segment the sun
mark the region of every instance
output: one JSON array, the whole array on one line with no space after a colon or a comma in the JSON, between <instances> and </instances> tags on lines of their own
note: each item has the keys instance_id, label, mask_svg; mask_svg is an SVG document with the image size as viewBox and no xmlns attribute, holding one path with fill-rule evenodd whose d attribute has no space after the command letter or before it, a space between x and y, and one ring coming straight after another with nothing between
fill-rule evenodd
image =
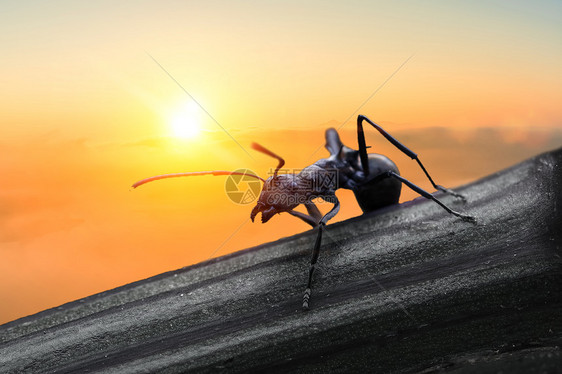
<instances>
[{"instance_id":1,"label":"sun","mask_svg":"<svg viewBox=\"0 0 562 374\"><path fill-rule=\"evenodd\" d=\"M201 132L201 120L198 106L192 100L180 106L173 114L170 118L170 129L173 136L180 139L191 139L197 137Z\"/></svg>"}]
</instances>

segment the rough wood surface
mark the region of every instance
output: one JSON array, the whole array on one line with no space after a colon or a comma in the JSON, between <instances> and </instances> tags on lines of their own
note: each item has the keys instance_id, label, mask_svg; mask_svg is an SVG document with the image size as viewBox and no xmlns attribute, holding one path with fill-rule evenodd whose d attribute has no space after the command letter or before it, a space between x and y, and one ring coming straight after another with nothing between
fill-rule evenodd
<instances>
[{"instance_id":1,"label":"rough wood surface","mask_svg":"<svg viewBox=\"0 0 562 374\"><path fill-rule=\"evenodd\" d=\"M562 214L562 149L532 159L459 189L469 198L466 203L438 194L445 202L478 218L476 226L452 217L435 204L421 199L328 226L316 274L310 312L301 311L301 299L311 250L315 237L312 231L147 279L55 308L0 326L0 373L77 372L239 372L266 371L331 372L368 371L400 373L442 371L459 373L502 372L555 372L562 367Z\"/></svg>"}]
</instances>

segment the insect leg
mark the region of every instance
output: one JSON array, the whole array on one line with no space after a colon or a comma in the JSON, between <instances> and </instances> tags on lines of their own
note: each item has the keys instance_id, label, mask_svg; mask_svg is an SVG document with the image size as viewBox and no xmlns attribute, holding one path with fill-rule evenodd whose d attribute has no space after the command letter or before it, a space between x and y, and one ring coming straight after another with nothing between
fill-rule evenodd
<instances>
[{"instance_id":1,"label":"insect leg","mask_svg":"<svg viewBox=\"0 0 562 374\"><path fill-rule=\"evenodd\" d=\"M304 293L303 300L303 309L308 310L309 308L309 301L311 293L312 278L315 269L315 265L317 261L321 244L322 237L322 233L328 220L332 218L338 213L340 205L339 201L335 195L325 199L334 204L333 208L327 213L322 218L319 223L318 228L318 234L316 239L310 264L309 275L306 289Z\"/></svg>"},{"instance_id":2,"label":"insect leg","mask_svg":"<svg viewBox=\"0 0 562 374\"><path fill-rule=\"evenodd\" d=\"M308 202L304 204L307 210L308 214L316 220L316 222L319 222L321 220L322 216L321 212L318 209L315 204L311 201Z\"/></svg>"},{"instance_id":3,"label":"insect leg","mask_svg":"<svg viewBox=\"0 0 562 374\"><path fill-rule=\"evenodd\" d=\"M288 211L288 213L302 220L314 228L318 225L322 217L321 213L313 202L311 201L304 204L309 214L305 214L294 210Z\"/></svg>"},{"instance_id":4,"label":"insect leg","mask_svg":"<svg viewBox=\"0 0 562 374\"><path fill-rule=\"evenodd\" d=\"M418 157L417 154L408 148L375 123L365 116L359 115L357 120L358 142L361 163L365 176L368 176L370 171L368 164L367 148L366 145L362 122L366 121L381 133L387 140L409 157L416 161L419 165L435 189L452 195L461 199L466 200L464 196L452 190L436 184Z\"/></svg>"},{"instance_id":5,"label":"insect leg","mask_svg":"<svg viewBox=\"0 0 562 374\"><path fill-rule=\"evenodd\" d=\"M454 215L458 217L467 222L476 223L476 219L471 216L462 214L451 209L431 194L413 183L392 171L389 171L376 177L375 179L388 177L392 177L397 179L414 191L418 193L422 196L435 202L439 205L449 213Z\"/></svg>"},{"instance_id":6,"label":"insect leg","mask_svg":"<svg viewBox=\"0 0 562 374\"><path fill-rule=\"evenodd\" d=\"M318 220L306 214L293 210L289 210L288 213L298 218L299 218L314 228L318 225Z\"/></svg>"}]
</instances>

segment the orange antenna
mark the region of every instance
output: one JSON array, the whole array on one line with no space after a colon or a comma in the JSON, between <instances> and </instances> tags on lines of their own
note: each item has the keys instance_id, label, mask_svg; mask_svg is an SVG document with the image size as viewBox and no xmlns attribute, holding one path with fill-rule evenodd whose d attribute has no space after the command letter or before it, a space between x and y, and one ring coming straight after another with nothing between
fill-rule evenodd
<instances>
[{"instance_id":1,"label":"orange antenna","mask_svg":"<svg viewBox=\"0 0 562 374\"><path fill-rule=\"evenodd\" d=\"M178 173L159 175L143 179L133 184L132 187L135 188L146 183L162 179L178 177L191 176L214 175L212 176L233 175L239 175L252 177L260 180L265 183L264 179L256 175L248 173L235 172L227 171L204 171L200 172L190 172Z\"/></svg>"},{"instance_id":2,"label":"orange antenna","mask_svg":"<svg viewBox=\"0 0 562 374\"><path fill-rule=\"evenodd\" d=\"M284 159L266 148L261 145L257 143L252 143L252 148L256 150L279 160L279 164L277 166L274 173L274 177L276 177L279 170L284 164L285 163Z\"/></svg>"}]
</instances>

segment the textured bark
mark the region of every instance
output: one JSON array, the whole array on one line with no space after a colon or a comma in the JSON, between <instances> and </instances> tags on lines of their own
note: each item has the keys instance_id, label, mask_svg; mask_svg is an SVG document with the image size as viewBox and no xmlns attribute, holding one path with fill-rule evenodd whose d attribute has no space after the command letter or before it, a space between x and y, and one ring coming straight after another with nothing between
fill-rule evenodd
<instances>
[{"instance_id":1,"label":"textured bark","mask_svg":"<svg viewBox=\"0 0 562 374\"><path fill-rule=\"evenodd\" d=\"M421 199L328 226L316 273L310 312L301 311L301 302L315 230L140 281L0 326L0 372L192 372L246 372L259 371L340 372L364 370L399 373L442 371L463 373L502 372L554 372L562 366L560 346L562 342L562 149L537 157L459 189L469 200L465 203L440 193L435 195L458 210L475 216L479 222L475 225L453 217L431 202Z\"/></svg>"}]
</instances>

